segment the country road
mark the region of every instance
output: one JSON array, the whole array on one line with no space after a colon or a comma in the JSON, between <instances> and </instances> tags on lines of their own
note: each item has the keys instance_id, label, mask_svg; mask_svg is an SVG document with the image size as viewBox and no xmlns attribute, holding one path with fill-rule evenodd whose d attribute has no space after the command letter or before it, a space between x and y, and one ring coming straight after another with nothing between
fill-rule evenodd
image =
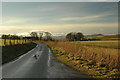
<instances>
[{"instance_id":1,"label":"country road","mask_svg":"<svg viewBox=\"0 0 120 80\"><path fill-rule=\"evenodd\" d=\"M35 48L23 55L16 59L15 60L3 65L2 68L2 78L91 78L82 72L79 72L72 69L61 63L56 61L49 48L45 45L40 43L35 43L38 45ZM34 57L35 54L37 58Z\"/></svg>"}]
</instances>

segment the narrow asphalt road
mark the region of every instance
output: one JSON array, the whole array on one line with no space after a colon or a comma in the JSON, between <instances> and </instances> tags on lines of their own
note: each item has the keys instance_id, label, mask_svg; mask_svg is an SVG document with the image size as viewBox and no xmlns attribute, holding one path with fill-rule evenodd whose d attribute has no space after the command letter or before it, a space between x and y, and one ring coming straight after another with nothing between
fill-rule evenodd
<instances>
[{"instance_id":1,"label":"narrow asphalt road","mask_svg":"<svg viewBox=\"0 0 120 80\"><path fill-rule=\"evenodd\" d=\"M72 69L59 62L56 61L52 54L50 50L46 45L39 43L37 43L37 46L33 49L25 54L21 56L15 60L6 64L5 63L2 67L2 78L90 78L90 77L86 75L82 72L79 72ZM37 58L33 57L36 55Z\"/></svg>"}]
</instances>

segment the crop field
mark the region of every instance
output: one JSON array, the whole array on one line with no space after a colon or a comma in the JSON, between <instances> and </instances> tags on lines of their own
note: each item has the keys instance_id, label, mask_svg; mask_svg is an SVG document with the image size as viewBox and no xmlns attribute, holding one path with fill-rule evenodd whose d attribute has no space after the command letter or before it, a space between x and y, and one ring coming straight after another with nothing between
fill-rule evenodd
<instances>
[{"instance_id":1,"label":"crop field","mask_svg":"<svg viewBox=\"0 0 120 80\"><path fill-rule=\"evenodd\" d=\"M97 36L87 37L85 38L97 39L110 41L115 40L120 40L120 35L110 35L108 36Z\"/></svg>"},{"instance_id":2,"label":"crop field","mask_svg":"<svg viewBox=\"0 0 120 80\"><path fill-rule=\"evenodd\" d=\"M46 42L42 42L50 46L54 54L58 60L78 70L84 70L89 74L96 77L100 78L101 76L102 78L109 77L116 77L118 74L119 76L118 71L119 64L118 61L118 56L119 58L118 52L120 51L120 47L118 45L119 41L116 40L112 41L114 40L109 41L111 40L107 41L72 41L74 42L70 41L71 42L67 41L63 41L53 42L50 41Z\"/></svg>"},{"instance_id":3,"label":"crop field","mask_svg":"<svg viewBox=\"0 0 120 80\"><path fill-rule=\"evenodd\" d=\"M107 48L120 49L120 46L118 45L120 42L117 40L112 40L110 41L85 41L71 42L72 43L78 45L86 46L95 47Z\"/></svg>"},{"instance_id":4,"label":"crop field","mask_svg":"<svg viewBox=\"0 0 120 80\"><path fill-rule=\"evenodd\" d=\"M6 45L4 42L5 40L4 39L0 39L0 46L4 46L12 44L11 45L26 43L29 43L31 41L25 40L27 41L23 40L14 40L6 39ZM10 42L11 40L11 44Z\"/></svg>"}]
</instances>

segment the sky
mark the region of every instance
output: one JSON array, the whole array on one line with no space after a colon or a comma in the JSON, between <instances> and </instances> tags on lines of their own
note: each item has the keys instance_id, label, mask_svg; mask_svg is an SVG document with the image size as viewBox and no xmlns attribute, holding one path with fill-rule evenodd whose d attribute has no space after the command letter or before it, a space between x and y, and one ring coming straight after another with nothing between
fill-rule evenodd
<instances>
[{"instance_id":1,"label":"sky","mask_svg":"<svg viewBox=\"0 0 120 80\"><path fill-rule=\"evenodd\" d=\"M4 2L118 2L120 0L1 0Z\"/></svg>"},{"instance_id":2,"label":"sky","mask_svg":"<svg viewBox=\"0 0 120 80\"><path fill-rule=\"evenodd\" d=\"M27 35L29 32L34 31L39 31L43 32L44 31L48 31L54 34L55 35L62 35L66 34L70 32L81 32L84 34L118 34L118 3L116 2L3 2L2 5L2 26L0 26L0 33L10 33L22 35ZM106 0L102 0L100 1L104 1ZM92 0L95 1L97 1L96 0ZM98 0L99 1L101 0Z\"/></svg>"}]
</instances>

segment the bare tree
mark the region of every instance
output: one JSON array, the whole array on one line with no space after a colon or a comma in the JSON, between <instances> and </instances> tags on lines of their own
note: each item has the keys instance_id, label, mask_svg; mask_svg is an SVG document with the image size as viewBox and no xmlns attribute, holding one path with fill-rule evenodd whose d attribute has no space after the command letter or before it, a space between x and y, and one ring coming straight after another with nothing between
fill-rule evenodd
<instances>
[{"instance_id":1,"label":"bare tree","mask_svg":"<svg viewBox=\"0 0 120 80\"><path fill-rule=\"evenodd\" d=\"M42 40L43 33L39 33L39 40Z\"/></svg>"},{"instance_id":2,"label":"bare tree","mask_svg":"<svg viewBox=\"0 0 120 80\"><path fill-rule=\"evenodd\" d=\"M30 34L33 39L34 40L38 40L38 36L37 32L31 32Z\"/></svg>"},{"instance_id":3,"label":"bare tree","mask_svg":"<svg viewBox=\"0 0 120 80\"><path fill-rule=\"evenodd\" d=\"M51 38L52 34L49 32L44 32L46 36L47 41L48 40L52 40L52 36Z\"/></svg>"}]
</instances>

